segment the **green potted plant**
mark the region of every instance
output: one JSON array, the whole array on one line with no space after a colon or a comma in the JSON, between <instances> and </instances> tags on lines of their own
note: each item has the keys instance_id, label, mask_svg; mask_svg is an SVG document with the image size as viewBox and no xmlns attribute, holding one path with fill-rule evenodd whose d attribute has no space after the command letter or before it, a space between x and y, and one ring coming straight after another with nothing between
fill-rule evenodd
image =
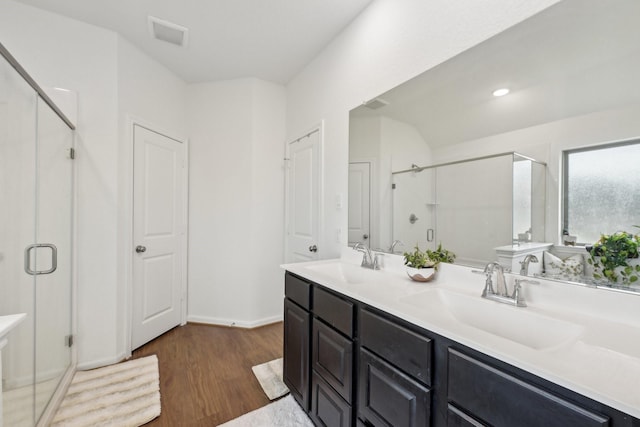
<instances>
[{"instance_id":1,"label":"green potted plant","mask_svg":"<svg viewBox=\"0 0 640 427\"><path fill-rule=\"evenodd\" d=\"M586 261L595 268L593 275L595 279L604 279L614 283L620 283L626 285L636 282L640 279L640 264L638 263L640 243L640 236L629 233L624 231L620 231L610 235L602 234L600 239L592 246L587 248L590 254L590 258Z\"/></svg>"},{"instance_id":2,"label":"green potted plant","mask_svg":"<svg viewBox=\"0 0 640 427\"><path fill-rule=\"evenodd\" d=\"M452 263L455 259L455 254L443 248L441 242L436 249L423 251L416 245L413 252L404 252L404 263L407 268L407 273L412 280L426 282L434 279L440 263L443 262Z\"/></svg>"}]
</instances>

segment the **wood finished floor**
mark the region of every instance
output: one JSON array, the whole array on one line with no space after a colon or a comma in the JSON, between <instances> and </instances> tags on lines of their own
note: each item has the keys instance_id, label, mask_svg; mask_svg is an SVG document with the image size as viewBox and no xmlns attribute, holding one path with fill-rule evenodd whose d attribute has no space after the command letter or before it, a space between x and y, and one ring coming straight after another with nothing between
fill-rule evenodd
<instances>
[{"instance_id":1,"label":"wood finished floor","mask_svg":"<svg viewBox=\"0 0 640 427\"><path fill-rule=\"evenodd\" d=\"M156 354L159 360L161 405L161 416L145 425L151 427L215 426L266 405L269 401L252 372L251 367L283 356L283 323L278 323L253 329L242 329L190 323L172 330L134 351L133 359Z\"/></svg>"}]
</instances>

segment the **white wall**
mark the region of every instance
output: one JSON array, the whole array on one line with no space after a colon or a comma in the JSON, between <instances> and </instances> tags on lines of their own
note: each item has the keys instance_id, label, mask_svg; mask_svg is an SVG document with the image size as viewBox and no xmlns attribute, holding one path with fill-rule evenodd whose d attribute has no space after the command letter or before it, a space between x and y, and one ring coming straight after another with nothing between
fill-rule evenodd
<instances>
[{"instance_id":1,"label":"white wall","mask_svg":"<svg viewBox=\"0 0 640 427\"><path fill-rule=\"evenodd\" d=\"M252 207L251 251L254 262L250 301L251 311L250 324L266 323L281 319L283 315L284 275L279 266L283 262L284 250L284 144L286 137L286 92L283 86L254 79L252 166Z\"/></svg>"},{"instance_id":2,"label":"white wall","mask_svg":"<svg viewBox=\"0 0 640 427\"><path fill-rule=\"evenodd\" d=\"M380 247L387 250L394 240L398 239L402 240L405 247L398 247L399 250L409 250L414 243L405 238L395 236L392 225L398 224L393 215L393 200L394 194L392 188L393 179L392 172L409 169L414 165L423 166L431 164L431 149L414 126L403 122L386 117L381 117L381 161L379 173L379 201L380 211L378 217L380 233ZM423 220L420 225L426 235L426 229L430 227L426 221L427 213L422 216ZM428 188L423 188L427 202L434 199ZM407 218L402 224L412 227ZM432 209L425 204L423 206L426 211ZM387 219L394 218L393 222ZM421 214L416 212L419 217Z\"/></svg>"},{"instance_id":3,"label":"white wall","mask_svg":"<svg viewBox=\"0 0 640 427\"><path fill-rule=\"evenodd\" d=\"M411 224L407 221L393 222L403 227L394 230L389 219L393 217L393 209L392 172L401 170L410 169L412 164L423 166L431 164L431 149L427 144L414 126L388 117L371 117L354 115L350 118L349 131L349 161L369 161L374 164L373 169L374 175L371 179L371 238L370 245L374 248L388 249L394 239L399 239L412 248L415 242L404 237L414 232L416 224ZM424 210L415 214L424 219L417 227L423 226L426 213L426 204ZM430 193L424 196L431 199ZM423 231L426 237L426 226ZM406 248L398 247L398 251Z\"/></svg>"},{"instance_id":4,"label":"white wall","mask_svg":"<svg viewBox=\"0 0 640 427\"><path fill-rule=\"evenodd\" d=\"M133 150L132 120L170 137L187 142L186 115L186 83L162 65L146 55L125 39L118 35L117 44L118 109L118 129L119 135L118 154L118 219L117 270L117 304L116 327L118 334L116 353L118 357L128 354L130 332L127 321L131 308L129 299L131 286L130 278L132 249L134 244L131 240L131 194Z\"/></svg>"},{"instance_id":5,"label":"white wall","mask_svg":"<svg viewBox=\"0 0 640 427\"><path fill-rule=\"evenodd\" d=\"M78 200L77 224L78 338L78 363L80 368L97 366L118 361L126 354L126 297L124 259L129 245L124 239L123 229L130 217L126 203L126 158L130 140L125 129L127 116L134 116L174 134L186 134L184 111L185 83L112 32L11 1L2 1L0 5L0 40L40 85L46 87L61 87L73 90L78 94L78 111L76 139L77 196Z\"/></svg>"},{"instance_id":6,"label":"white wall","mask_svg":"<svg viewBox=\"0 0 640 427\"><path fill-rule=\"evenodd\" d=\"M375 0L362 14L298 75L287 85L287 136L293 138L321 120L325 119L325 169L333 172L326 175L324 186L324 205L325 237L319 244L328 249L322 256L331 257L338 256L342 245L346 244L347 212L332 209L336 194L346 194L348 178L348 131L349 110L405 81L543 9L557 2L557 0L517 1L495 0L476 2L460 0ZM344 242L336 243L334 237L340 228Z\"/></svg>"},{"instance_id":7,"label":"white wall","mask_svg":"<svg viewBox=\"0 0 640 427\"><path fill-rule=\"evenodd\" d=\"M189 85L187 92L188 119L191 141L190 165L189 320L209 323L251 326L279 319L282 315L283 275L277 266L282 262L283 248L283 173L285 110L284 87L254 79L240 79L229 81Z\"/></svg>"},{"instance_id":8,"label":"white wall","mask_svg":"<svg viewBox=\"0 0 640 427\"><path fill-rule=\"evenodd\" d=\"M78 291L78 357L80 363L115 356L118 331L115 327L118 313L117 306L116 242L118 178L117 174L117 38L115 34L92 26L10 1L5 1L0 4L0 40L41 86L67 88L77 92L79 105L76 138L77 159L78 231L77 251Z\"/></svg>"}]
</instances>

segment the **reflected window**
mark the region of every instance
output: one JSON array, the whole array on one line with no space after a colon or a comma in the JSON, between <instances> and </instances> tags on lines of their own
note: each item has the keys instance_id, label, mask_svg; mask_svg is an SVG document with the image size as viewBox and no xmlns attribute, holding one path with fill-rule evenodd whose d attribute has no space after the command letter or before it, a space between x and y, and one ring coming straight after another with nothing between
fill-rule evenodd
<instances>
[{"instance_id":1,"label":"reflected window","mask_svg":"<svg viewBox=\"0 0 640 427\"><path fill-rule=\"evenodd\" d=\"M577 237L577 243L592 244L600 238L600 234L611 234L621 230L637 234L640 230L633 225L640 225L640 139L626 142L567 151L563 152L564 174L563 233Z\"/></svg>"}]
</instances>

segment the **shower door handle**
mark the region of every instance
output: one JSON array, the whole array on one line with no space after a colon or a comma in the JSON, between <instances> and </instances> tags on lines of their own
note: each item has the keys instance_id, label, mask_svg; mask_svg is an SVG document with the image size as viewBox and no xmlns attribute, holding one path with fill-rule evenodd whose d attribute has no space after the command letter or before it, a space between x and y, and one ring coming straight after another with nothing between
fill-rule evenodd
<instances>
[{"instance_id":1,"label":"shower door handle","mask_svg":"<svg viewBox=\"0 0 640 427\"><path fill-rule=\"evenodd\" d=\"M50 274L57 270L57 247L53 244L33 244L28 246L27 246L25 250L24 265L25 272L30 275L37 275ZM51 254L52 258L51 263L51 268L44 270L33 270L31 267L31 251L36 248L47 248L51 249Z\"/></svg>"}]
</instances>

